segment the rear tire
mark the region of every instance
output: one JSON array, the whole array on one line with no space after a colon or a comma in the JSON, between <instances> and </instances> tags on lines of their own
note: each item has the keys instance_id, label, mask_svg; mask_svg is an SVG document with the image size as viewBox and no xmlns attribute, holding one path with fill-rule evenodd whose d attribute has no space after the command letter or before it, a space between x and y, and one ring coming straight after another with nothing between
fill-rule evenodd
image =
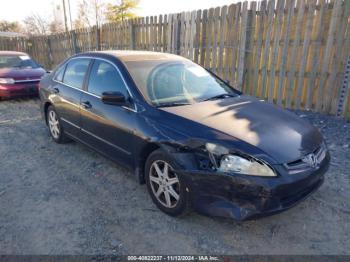
<instances>
[{"instance_id":1,"label":"rear tire","mask_svg":"<svg viewBox=\"0 0 350 262\"><path fill-rule=\"evenodd\" d=\"M145 169L145 177L148 191L153 201L160 210L171 216L181 216L188 213L190 209L189 200L189 196L187 192L185 181L181 177L174 172L174 168L177 166L175 162L167 156L165 152L159 149L150 154L146 162Z\"/></svg>"},{"instance_id":2,"label":"rear tire","mask_svg":"<svg viewBox=\"0 0 350 262\"><path fill-rule=\"evenodd\" d=\"M58 115L53 106L49 106L46 113L46 117L47 123L49 130L49 132L52 138L55 142L60 144L62 143L66 143L70 141L71 141L64 132L63 128L61 124L61 121Z\"/></svg>"}]
</instances>

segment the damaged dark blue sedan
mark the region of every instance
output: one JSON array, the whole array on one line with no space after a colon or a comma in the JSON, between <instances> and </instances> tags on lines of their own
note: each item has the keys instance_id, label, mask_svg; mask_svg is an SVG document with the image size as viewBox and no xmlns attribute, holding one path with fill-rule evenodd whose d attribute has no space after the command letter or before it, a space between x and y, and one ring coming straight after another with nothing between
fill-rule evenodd
<instances>
[{"instance_id":1,"label":"damaged dark blue sedan","mask_svg":"<svg viewBox=\"0 0 350 262\"><path fill-rule=\"evenodd\" d=\"M324 180L324 174L328 169L330 157L321 134L318 130L297 116L266 102L242 94L213 74L185 58L169 54L137 51L107 51L84 53L68 58L40 82L41 109L53 140L59 143L76 140L94 149L107 157L133 170L140 183L146 183L153 202L165 213L174 216L182 215L191 208L208 215L226 217L242 220L276 213L294 206L320 187Z\"/></svg>"}]
</instances>

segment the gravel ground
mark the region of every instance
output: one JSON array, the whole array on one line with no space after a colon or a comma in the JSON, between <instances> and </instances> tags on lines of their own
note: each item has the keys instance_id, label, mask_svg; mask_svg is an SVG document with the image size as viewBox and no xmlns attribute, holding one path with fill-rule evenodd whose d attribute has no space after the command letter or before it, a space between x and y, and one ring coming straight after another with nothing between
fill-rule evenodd
<instances>
[{"instance_id":1,"label":"gravel ground","mask_svg":"<svg viewBox=\"0 0 350 262\"><path fill-rule=\"evenodd\" d=\"M183 218L172 218L158 211L151 201L145 186L140 186L132 174L84 146L74 142L66 145L57 145L50 138L46 127L41 119L39 111L39 101L34 99L0 101L0 254L204 254L350 254L350 181L349 177L350 157L350 123L338 118L311 113L297 112L301 117L306 118L321 129L328 143L332 157L332 163L324 184L316 193L299 205L283 213L262 219L244 222L207 217L192 213Z\"/></svg>"}]
</instances>

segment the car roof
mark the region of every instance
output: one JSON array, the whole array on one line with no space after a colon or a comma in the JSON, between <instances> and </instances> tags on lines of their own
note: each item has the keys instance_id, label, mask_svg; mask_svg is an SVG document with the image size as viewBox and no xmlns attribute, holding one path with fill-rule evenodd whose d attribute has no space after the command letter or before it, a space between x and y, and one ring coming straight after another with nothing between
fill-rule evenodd
<instances>
[{"instance_id":1,"label":"car roof","mask_svg":"<svg viewBox=\"0 0 350 262\"><path fill-rule=\"evenodd\" d=\"M177 60L179 61L188 60L185 58L177 55L166 53L147 51L124 50L123 50L107 50L109 51L104 51L88 52L90 53L105 54L117 57L119 59L123 62L139 61L154 60Z\"/></svg>"},{"instance_id":2,"label":"car roof","mask_svg":"<svg viewBox=\"0 0 350 262\"><path fill-rule=\"evenodd\" d=\"M20 56L27 55L27 54L23 52L13 51L0 51L0 56L3 55L7 55Z\"/></svg>"}]
</instances>

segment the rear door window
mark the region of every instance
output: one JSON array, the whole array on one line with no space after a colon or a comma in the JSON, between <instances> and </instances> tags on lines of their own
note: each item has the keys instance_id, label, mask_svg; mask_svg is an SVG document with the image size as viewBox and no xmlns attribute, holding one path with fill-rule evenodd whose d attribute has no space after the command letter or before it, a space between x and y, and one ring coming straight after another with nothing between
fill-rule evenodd
<instances>
[{"instance_id":1,"label":"rear door window","mask_svg":"<svg viewBox=\"0 0 350 262\"><path fill-rule=\"evenodd\" d=\"M70 86L81 89L83 88L84 79L89 66L89 64L91 60L86 58L83 58L79 59L74 59L69 62L68 62L64 75L63 79L63 83L64 83Z\"/></svg>"}]
</instances>

